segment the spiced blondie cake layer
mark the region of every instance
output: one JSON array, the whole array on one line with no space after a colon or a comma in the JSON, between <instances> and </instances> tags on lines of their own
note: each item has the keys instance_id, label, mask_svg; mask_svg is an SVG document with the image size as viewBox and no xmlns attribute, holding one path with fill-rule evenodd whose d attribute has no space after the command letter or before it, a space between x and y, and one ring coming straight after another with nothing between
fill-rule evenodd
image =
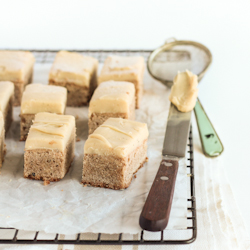
<instances>
[{"instance_id":1,"label":"spiced blondie cake layer","mask_svg":"<svg viewBox=\"0 0 250 250\"><path fill-rule=\"evenodd\" d=\"M89 123L88 121L89 128L89 134L93 133L97 127L104 123L107 119L112 117L116 118L120 117L121 118L133 120L135 119L135 89L133 84L128 82L111 81L107 81L100 84L94 93L90 102L89 107Z\"/></svg>"},{"instance_id":2,"label":"spiced blondie cake layer","mask_svg":"<svg viewBox=\"0 0 250 250\"><path fill-rule=\"evenodd\" d=\"M0 112L0 169L2 166L2 164L4 160L4 156L6 152L5 139L5 134L4 123L3 114L1 110Z\"/></svg>"},{"instance_id":3,"label":"spiced blondie cake layer","mask_svg":"<svg viewBox=\"0 0 250 250\"><path fill-rule=\"evenodd\" d=\"M43 112L36 114L34 121L25 144L24 165L24 177L27 178L39 180L43 180L47 182L54 181L58 181L64 177L70 167L74 157L75 147L75 119L73 116L65 115L60 115Z\"/></svg>"},{"instance_id":4,"label":"spiced blondie cake layer","mask_svg":"<svg viewBox=\"0 0 250 250\"><path fill-rule=\"evenodd\" d=\"M66 88L59 86L55 86L40 84L36 84L34 83L27 86L23 94L21 105L21 111L20 118L21 116L20 129L20 140L26 140L30 127L34 118L36 113L43 112L47 112L59 114L64 114L65 112L67 97L67 92Z\"/></svg>"},{"instance_id":5,"label":"spiced blondie cake layer","mask_svg":"<svg viewBox=\"0 0 250 250\"><path fill-rule=\"evenodd\" d=\"M11 125L13 117L13 108L14 90L14 85L12 82L8 81L0 81L0 111L2 111L3 115L5 131L5 135L6 134Z\"/></svg>"},{"instance_id":6,"label":"spiced blondie cake layer","mask_svg":"<svg viewBox=\"0 0 250 250\"><path fill-rule=\"evenodd\" d=\"M73 106L75 107L87 105L97 85L97 76L98 62L95 58L87 56L82 55L74 52L59 51L56 56L49 75L49 85L56 85L66 87L68 93L67 106Z\"/></svg>"},{"instance_id":7,"label":"spiced blondie cake layer","mask_svg":"<svg viewBox=\"0 0 250 250\"><path fill-rule=\"evenodd\" d=\"M120 118L109 118L90 135L84 145L84 155L83 166L82 183L91 185L92 186L102 187L114 189L123 189L128 187L132 180L133 174L137 172L140 167L142 167L147 158L147 148L148 130L146 124Z\"/></svg>"},{"instance_id":8,"label":"spiced blondie cake layer","mask_svg":"<svg viewBox=\"0 0 250 250\"><path fill-rule=\"evenodd\" d=\"M0 81L9 81L13 82L15 86L14 101L13 105L16 106L20 106L23 92L26 85L32 81L33 70L34 62L35 64L35 59L32 53L28 51L9 51L4 50L0 51Z\"/></svg>"},{"instance_id":9,"label":"spiced blondie cake layer","mask_svg":"<svg viewBox=\"0 0 250 250\"><path fill-rule=\"evenodd\" d=\"M135 86L135 88L136 108L139 108L143 92L143 78L145 65L144 60L144 58L140 56L136 57L109 56L105 61L102 69L100 74L98 78L98 85L102 82L111 80L120 81L127 81L133 83Z\"/></svg>"}]
</instances>

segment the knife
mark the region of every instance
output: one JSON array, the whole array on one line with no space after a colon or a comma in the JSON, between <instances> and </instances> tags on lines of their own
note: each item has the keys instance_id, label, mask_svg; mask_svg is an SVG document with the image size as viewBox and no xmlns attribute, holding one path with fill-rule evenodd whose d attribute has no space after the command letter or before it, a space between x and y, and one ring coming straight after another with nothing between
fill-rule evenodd
<instances>
[{"instance_id":1,"label":"knife","mask_svg":"<svg viewBox=\"0 0 250 250\"><path fill-rule=\"evenodd\" d=\"M190 127L191 115L191 111L185 113L181 112L171 103L170 107L162 153L163 157L158 171L148 195L139 219L139 223L142 229L150 231L161 231L165 229L168 223L171 209L176 179L180 158L186 157L185 156L188 136Z\"/></svg>"}]
</instances>

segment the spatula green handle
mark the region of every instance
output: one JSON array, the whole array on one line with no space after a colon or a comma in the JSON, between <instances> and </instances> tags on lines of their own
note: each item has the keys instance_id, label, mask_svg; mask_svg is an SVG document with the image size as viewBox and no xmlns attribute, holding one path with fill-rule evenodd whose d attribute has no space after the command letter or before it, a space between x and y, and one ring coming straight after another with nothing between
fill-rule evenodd
<instances>
[{"instance_id":1,"label":"spatula green handle","mask_svg":"<svg viewBox=\"0 0 250 250\"><path fill-rule=\"evenodd\" d=\"M198 98L194 109L196 118L197 124L199 131L202 148L204 154L209 157L216 157L220 155L223 152L224 148L222 143L212 124L199 100Z\"/></svg>"}]
</instances>

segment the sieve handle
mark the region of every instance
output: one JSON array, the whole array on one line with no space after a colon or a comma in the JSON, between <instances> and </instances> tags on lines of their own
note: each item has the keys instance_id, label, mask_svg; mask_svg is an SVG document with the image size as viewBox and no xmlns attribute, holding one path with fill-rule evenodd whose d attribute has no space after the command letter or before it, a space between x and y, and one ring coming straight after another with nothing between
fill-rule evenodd
<instances>
[{"instance_id":1,"label":"sieve handle","mask_svg":"<svg viewBox=\"0 0 250 250\"><path fill-rule=\"evenodd\" d=\"M202 149L205 155L209 157L216 157L220 155L223 152L224 148L222 143L212 124L207 115L199 99L198 98L194 109L195 114L201 142L202 146Z\"/></svg>"}]
</instances>

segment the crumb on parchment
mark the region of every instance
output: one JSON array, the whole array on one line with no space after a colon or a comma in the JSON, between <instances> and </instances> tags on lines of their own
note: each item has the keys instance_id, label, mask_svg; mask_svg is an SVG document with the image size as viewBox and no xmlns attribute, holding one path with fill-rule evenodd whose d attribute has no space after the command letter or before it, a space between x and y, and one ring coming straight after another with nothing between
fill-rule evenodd
<instances>
[{"instance_id":1,"label":"crumb on parchment","mask_svg":"<svg viewBox=\"0 0 250 250\"><path fill-rule=\"evenodd\" d=\"M46 180L44 180L44 186L46 186L50 184L50 181Z\"/></svg>"}]
</instances>

